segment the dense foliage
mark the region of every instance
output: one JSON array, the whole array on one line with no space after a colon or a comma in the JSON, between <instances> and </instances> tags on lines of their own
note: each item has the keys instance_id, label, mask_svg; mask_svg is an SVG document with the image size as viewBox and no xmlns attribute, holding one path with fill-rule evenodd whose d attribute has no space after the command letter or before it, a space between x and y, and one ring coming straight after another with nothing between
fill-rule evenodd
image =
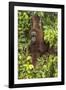
<instances>
[{"instance_id":1,"label":"dense foliage","mask_svg":"<svg viewBox=\"0 0 66 90\"><path fill-rule=\"evenodd\" d=\"M58 59L56 58L59 58L55 55L52 55L48 53L46 54L48 55L44 55L40 57L38 57L35 69L34 66L33 67L32 62L31 57L29 52L28 47L30 43L29 30L30 32L31 24L31 17L32 15L36 15L40 16L42 24L42 29L44 33L44 38L46 43L50 42L48 43L50 43L50 47L55 47L53 48L57 49L57 37L58 37L57 35L58 31L57 26L58 22L57 17L57 13L55 12L39 12L23 11L18 11L18 77L19 79L34 78L42 78L53 77L57 77L58 73Z\"/></svg>"}]
</instances>

